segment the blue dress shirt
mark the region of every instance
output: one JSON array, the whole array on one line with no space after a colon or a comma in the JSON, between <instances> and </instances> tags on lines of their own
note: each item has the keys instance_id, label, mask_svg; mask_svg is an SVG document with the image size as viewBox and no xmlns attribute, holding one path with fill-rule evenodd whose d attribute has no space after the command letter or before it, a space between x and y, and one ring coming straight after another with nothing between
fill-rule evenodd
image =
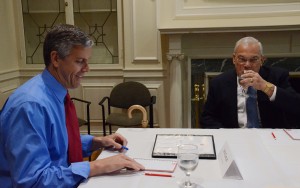
<instances>
[{"instance_id":1,"label":"blue dress shirt","mask_svg":"<svg viewBox=\"0 0 300 188\"><path fill-rule=\"evenodd\" d=\"M65 88L45 69L42 73L36 76L18 88L9 98L1 113L0 120L0 183L1 187L40 187L75 187L82 181L87 178L90 172L90 167L89 162L80 162L69 164L67 160L68 138L65 121L64 98L67 92ZM90 150L93 136L87 135L81 135L83 155L87 156L91 154Z\"/></svg>"}]
</instances>

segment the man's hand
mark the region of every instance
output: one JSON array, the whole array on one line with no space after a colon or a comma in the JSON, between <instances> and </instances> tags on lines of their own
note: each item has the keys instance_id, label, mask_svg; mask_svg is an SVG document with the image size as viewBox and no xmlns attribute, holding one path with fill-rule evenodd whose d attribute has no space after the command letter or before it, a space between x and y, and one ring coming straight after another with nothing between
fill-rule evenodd
<instances>
[{"instance_id":1,"label":"man's hand","mask_svg":"<svg viewBox=\"0 0 300 188\"><path fill-rule=\"evenodd\" d=\"M126 138L121 135L117 133L103 137L94 137L93 139L92 150L96 150L100 148L103 148L117 150L122 151L122 146L126 146L127 144L128 143Z\"/></svg>"},{"instance_id":2,"label":"man's hand","mask_svg":"<svg viewBox=\"0 0 300 188\"><path fill-rule=\"evenodd\" d=\"M262 90L262 92L265 88L267 81L264 80L258 73L251 70L245 70L243 75L242 73L241 77L244 78L240 81L243 86L247 87L251 86L257 90Z\"/></svg>"},{"instance_id":3,"label":"man's hand","mask_svg":"<svg viewBox=\"0 0 300 188\"><path fill-rule=\"evenodd\" d=\"M264 92L269 98L273 95L274 89L275 86L271 83L268 82L261 77L258 73L251 70L245 70L245 73L240 77L244 78L239 82L244 86L247 87L251 86L257 90L260 90Z\"/></svg>"},{"instance_id":4,"label":"man's hand","mask_svg":"<svg viewBox=\"0 0 300 188\"><path fill-rule=\"evenodd\" d=\"M144 166L138 163L133 159L123 154L119 154L114 156L105 158L103 159L90 162L90 172L89 177L96 176L103 174L114 172L125 168L128 169L132 169L130 170L137 171L144 170L145 168Z\"/></svg>"}]
</instances>

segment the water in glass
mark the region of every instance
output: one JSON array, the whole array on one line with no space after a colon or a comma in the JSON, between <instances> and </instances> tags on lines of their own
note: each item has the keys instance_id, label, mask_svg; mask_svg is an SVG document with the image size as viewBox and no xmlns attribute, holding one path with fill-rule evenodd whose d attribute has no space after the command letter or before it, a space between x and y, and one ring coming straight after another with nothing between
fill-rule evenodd
<instances>
[{"instance_id":1,"label":"water in glass","mask_svg":"<svg viewBox=\"0 0 300 188\"><path fill-rule=\"evenodd\" d=\"M238 77L238 81L242 90L242 96L247 97L247 93L246 92L247 88L245 88L241 83L240 84L241 80L245 79L240 76Z\"/></svg>"},{"instance_id":2,"label":"water in glass","mask_svg":"<svg viewBox=\"0 0 300 188\"><path fill-rule=\"evenodd\" d=\"M197 186L196 184L191 182L190 180L190 176L191 172L195 170L198 164L199 156L198 148L196 145L190 144L184 144L178 146L178 153L177 157L178 161L178 166L179 164L180 169L184 171L186 175L186 179L180 186L180 187L187 188L193 188Z\"/></svg>"}]
</instances>

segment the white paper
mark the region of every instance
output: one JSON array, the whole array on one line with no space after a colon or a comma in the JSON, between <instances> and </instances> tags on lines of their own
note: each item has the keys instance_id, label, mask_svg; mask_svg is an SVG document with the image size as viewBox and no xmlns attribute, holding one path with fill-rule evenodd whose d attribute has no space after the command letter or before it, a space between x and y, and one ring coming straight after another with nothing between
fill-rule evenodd
<instances>
[{"instance_id":1,"label":"white paper","mask_svg":"<svg viewBox=\"0 0 300 188\"><path fill-rule=\"evenodd\" d=\"M151 159L135 158L133 159L144 166L146 171L150 171L167 172L174 172L175 169L177 165L177 161L173 160L169 160Z\"/></svg>"},{"instance_id":2,"label":"white paper","mask_svg":"<svg viewBox=\"0 0 300 188\"><path fill-rule=\"evenodd\" d=\"M283 129L292 139L296 140L300 140L300 129Z\"/></svg>"}]
</instances>

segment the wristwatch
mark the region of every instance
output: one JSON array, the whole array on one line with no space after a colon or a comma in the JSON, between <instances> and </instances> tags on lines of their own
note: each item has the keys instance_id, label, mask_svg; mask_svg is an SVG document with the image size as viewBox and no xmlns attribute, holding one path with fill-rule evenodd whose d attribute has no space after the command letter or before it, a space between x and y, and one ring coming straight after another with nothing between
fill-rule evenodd
<instances>
[{"instance_id":1,"label":"wristwatch","mask_svg":"<svg viewBox=\"0 0 300 188\"><path fill-rule=\"evenodd\" d=\"M266 93L267 93L275 86L271 83L267 82L265 87L263 91Z\"/></svg>"}]
</instances>

